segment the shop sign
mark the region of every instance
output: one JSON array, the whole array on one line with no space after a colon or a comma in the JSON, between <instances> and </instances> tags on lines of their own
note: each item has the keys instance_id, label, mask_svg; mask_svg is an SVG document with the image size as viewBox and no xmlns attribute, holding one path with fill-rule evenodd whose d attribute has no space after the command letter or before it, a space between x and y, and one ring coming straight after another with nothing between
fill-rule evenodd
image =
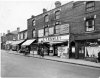
<instances>
[{"instance_id":1,"label":"shop sign","mask_svg":"<svg viewBox=\"0 0 100 78\"><path fill-rule=\"evenodd\" d=\"M57 41L64 41L69 40L69 35L66 35L62 36L55 36L51 37L41 38L40 37L39 42L43 41L44 42Z\"/></svg>"}]
</instances>

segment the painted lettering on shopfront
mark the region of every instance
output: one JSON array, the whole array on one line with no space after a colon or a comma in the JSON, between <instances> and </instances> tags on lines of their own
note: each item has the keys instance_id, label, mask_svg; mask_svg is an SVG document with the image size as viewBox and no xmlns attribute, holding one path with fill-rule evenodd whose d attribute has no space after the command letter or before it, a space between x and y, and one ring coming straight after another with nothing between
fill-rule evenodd
<instances>
[{"instance_id":1,"label":"painted lettering on shopfront","mask_svg":"<svg viewBox=\"0 0 100 78\"><path fill-rule=\"evenodd\" d=\"M66 35L62 36L57 36L49 37L41 38L40 37L39 42L43 41L44 42L57 41L64 41L69 40L69 35Z\"/></svg>"},{"instance_id":2,"label":"painted lettering on shopfront","mask_svg":"<svg viewBox=\"0 0 100 78\"><path fill-rule=\"evenodd\" d=\"M59 36L54 36L56 37L51 37L43 38L44 43L45 42L50 41L57 41L61 40L61 37Z\"/></svg>"}]
</instances>

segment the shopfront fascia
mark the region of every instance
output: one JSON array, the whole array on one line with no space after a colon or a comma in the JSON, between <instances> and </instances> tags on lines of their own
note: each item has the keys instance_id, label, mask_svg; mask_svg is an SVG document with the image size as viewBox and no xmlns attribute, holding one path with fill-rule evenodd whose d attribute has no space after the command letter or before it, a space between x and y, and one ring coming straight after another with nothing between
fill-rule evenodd
<instances>
[{"instance_id":1,"label":"shopfront fascia","mask_svg":"<svg viewBox=\"0 0 100 78\"><path fill-rule=\"evenodd\" d=\"M76 52L75 50L76 54L76 58L97 58L98 56L98 52L100 52L100 35L98 34L89 34L85 35L77 36L76 40L75 41L75 46L76 44L75 48Z\"/></svg>"},{"instance_id":2,"label":"shopfront fascia","mask_svg":"<svg viewBox=\"0 0 100 78\"><path fill-rule=\"evenodd\" d=\"M63 54L63 53L67 54L68 53L69 43L69 33L68 35L54 36L49 37L39 38L38 42L41 43L41 42L46 43L50 45L49 48L49 50L53 50L53 53L57 55L58 56L65 57ZM64 44L67 43L67 45ZM57 49L57 53L56 51ZM62 56L61 55L62 52Z\"/></svg>"}]
</instances>

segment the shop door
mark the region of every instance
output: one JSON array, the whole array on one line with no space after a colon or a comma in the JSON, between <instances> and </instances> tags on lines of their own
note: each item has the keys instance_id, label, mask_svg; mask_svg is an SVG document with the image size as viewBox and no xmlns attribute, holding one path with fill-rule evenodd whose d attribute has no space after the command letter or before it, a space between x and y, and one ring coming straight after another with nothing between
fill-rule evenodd
<instances>
[{"instance_id":1,"label":"shop door","mask_svg":"<svg viewBox=\"0 0 100 78\"><path fill-rule=\"evenodd\" d=\"M83 59L84 57L85 51L83 50L85 50L84 46L81 46L79 49L79 59Z\"/></svg>"}]
</instances>

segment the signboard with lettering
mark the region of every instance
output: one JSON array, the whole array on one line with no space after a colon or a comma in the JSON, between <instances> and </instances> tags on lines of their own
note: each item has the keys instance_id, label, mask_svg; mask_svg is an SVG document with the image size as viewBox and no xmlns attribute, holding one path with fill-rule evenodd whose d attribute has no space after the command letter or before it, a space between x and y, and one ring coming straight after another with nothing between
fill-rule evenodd
<instances>
[{"instance_id":1,"label":"signboard with lettering","mask_svg":"<svg viewBox=\"0 0 100 78\"><path fill-rule=\"evenodd\" d=\"M39 39L39 42L43 41L44 42L57 41L64 41L69 40L69 35L64 35L62 36L55 36L42 38Z\"/></svg>"}]
</instances>

